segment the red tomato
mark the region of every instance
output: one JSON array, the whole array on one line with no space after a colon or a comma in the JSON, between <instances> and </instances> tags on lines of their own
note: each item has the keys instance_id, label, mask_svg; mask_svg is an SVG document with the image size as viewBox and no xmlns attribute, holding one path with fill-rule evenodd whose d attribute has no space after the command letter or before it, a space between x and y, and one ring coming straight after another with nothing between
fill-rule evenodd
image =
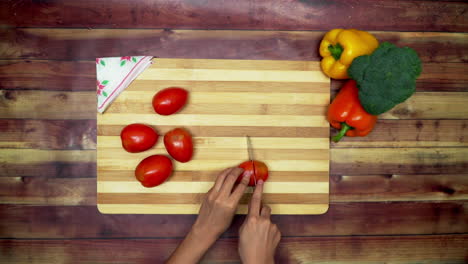
<instances>
[{"instance_id":1,"label":"red tomato","mask_svg":"<svg viewBox=\"0 0 468 264\"><path fill-rule=\"evenodd\" d=\"M192 157L193 153L193 145L192 138L189 132L182 128L176 128L166 133L164 137L164 144L169 154L176 160L180 162L185 162L189 161Z\"/></svg>"},{"instance_id":2,"label":"red tomato","mask_svg":"<svg viewBox=\"0 0 468 264\"><path fill-rule=\"evenodd\" d=\"M179 111L186 103L188 95L187 91L181 88L175 87L169 87L158 92L153 98L152 104L154 109L158 114L165 115L170 115Z\"/></svg>"},{"instance_id":3,"label":"red tomato","mask_svg":"<svg viewBox=\"0 0 468 264\"><path fill-rule=\"evenodd\" d=\"M158 139L158 135L153 128L143 124L130 124L125 127L121 132L121 139L123 148L127 151L132 153L141 152L146 150L154 146Z\"/></svg>"},{"instance_id":4,"label":"red tomato","mask_svg":"<svg viewBox=\"0 0 468 264\"><path fill-rule=\"evenodd\" d=\"M136 168L135 173L136 178L139 180L144 187L153 187L159 185L165 181L171 174L173 169L172 161L167 157L163 155L153 155L146 158L140 162Z\"/></svg>"},{"instance_id":5,"label":"red tomato","mask_svg":"<svg viewBox=\"0 0 468 264\"><path fill-rule=\"evenodd\" d=\"M251 186L255 186L255 182L254 175L255 175L257 181L261 179L261 180L266 181L268 178L268 168L265 163L255 160L253 161L249 160L242 163L237 167L244 168L244 172L238 177L237 182L241 182L240 181L245 173L250 173L251 175L250 180L248 185Z\"/></svg>"}]
</instances>

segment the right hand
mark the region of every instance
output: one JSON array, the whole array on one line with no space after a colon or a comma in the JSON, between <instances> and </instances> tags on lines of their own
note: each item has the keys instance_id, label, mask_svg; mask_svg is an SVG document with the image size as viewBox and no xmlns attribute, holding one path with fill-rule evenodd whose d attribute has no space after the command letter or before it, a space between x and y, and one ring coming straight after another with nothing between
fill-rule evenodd
<instances>
[{"instance_id":1,"label":"right hand","mask_svg":"<svg viewBox=\"0 0 468 264\"><path fill-rule=\"evenodd\" d=\"M274 263L274 254L281 238L281 234L277 226L270 221L271 208L265 205L261 206L261 198L263 190L263 181L259 180L256 187L249 205L249 211L247 217L240 230L239 252L241 259L244 264L251 264L249 263L261 264Z\"/></svg>"}]
</instances>

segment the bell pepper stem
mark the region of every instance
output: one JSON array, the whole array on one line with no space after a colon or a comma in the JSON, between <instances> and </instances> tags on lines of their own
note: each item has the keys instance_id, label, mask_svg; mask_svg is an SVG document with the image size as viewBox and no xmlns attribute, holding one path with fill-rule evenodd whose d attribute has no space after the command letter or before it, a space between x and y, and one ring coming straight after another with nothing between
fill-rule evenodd
<instances>
[{"instance_id":1,"label":"bell pepper stem","mask_svg":"<svg viewBox=\"0 0 468 264\"><path fill-rule=\"evenodd\" d=\"M342 127L339 133L332 138L333 141L335 142L339 142L345 135L348 130L352 129L354 128L350 126L344 122L342 123Z\"/></svg>"},{"instance_id":2,"label":"bell pepper stem","mask_svg":"<svg viewBox=\"0 0 468 264\"><path fill-rule=\"evenodd\" d=\"M328 48L335 60L339 60L343 51L343 47L338 43L335 45L329 45Z\"/></svg>"}]
</instances>

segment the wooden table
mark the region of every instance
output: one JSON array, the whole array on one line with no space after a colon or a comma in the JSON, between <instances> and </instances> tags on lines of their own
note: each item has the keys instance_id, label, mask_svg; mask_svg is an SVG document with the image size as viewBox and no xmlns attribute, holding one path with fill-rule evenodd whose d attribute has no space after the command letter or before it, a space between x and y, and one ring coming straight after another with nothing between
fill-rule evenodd
<instances>
[{"instance_id":1,"label":"wooden table","mask_svg":"<svg viewBox=\"0 0 468 264\"><path fill-rule=\"evenodd\" d=\"M468 259L468 35L468 4L462 2L436 1L344 1L283 0L267 1L218 1L214 0L136 1L110 0L106 1L0 1L0 8L0 126L0 258L3 263L161 263L175 248L192 224L196 216L144 215L101 215L96 208L96 175L95 58L105 56L150 55L170 58L318 60L317 46L325 31L337 27L353 27L371 31L381 40L412 47L420 53L424 70L417 83L417 93L409 100L381 116L374 132L366 138L346 138L343 142L331 145L331 205L328 213L320 216L273 216L284 235L277 254L278 263L383 263L466 263ZM239 217L205 257L207 263L238 262L237 245L238 229L244 218ZM333 94L343 82L333 81Z\"/></svg>"}]
</instances>

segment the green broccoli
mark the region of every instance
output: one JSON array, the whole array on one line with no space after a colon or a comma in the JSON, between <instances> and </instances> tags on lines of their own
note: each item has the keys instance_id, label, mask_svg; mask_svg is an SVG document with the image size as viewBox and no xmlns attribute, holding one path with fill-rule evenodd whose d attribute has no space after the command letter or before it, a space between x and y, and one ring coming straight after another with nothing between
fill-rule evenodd
<instances>
[{"instance_id":1,"label":"green broccoli","mask_svg":"<svg viewBox=\"0 0 468 264\"><path fill-rule=\"evenodd\" d=\"M348 70L348 75L357 82L359 93L359 98L362 105L367 112L374 115L379 115L389 110L398 104L403 102L411 96L415 91L416 78L420 75L422 69L420 60L416 51L408 47L400 48L388 42L384 42L370 55L366 55L355 58Z\"/></svg>"}]
</instances>

